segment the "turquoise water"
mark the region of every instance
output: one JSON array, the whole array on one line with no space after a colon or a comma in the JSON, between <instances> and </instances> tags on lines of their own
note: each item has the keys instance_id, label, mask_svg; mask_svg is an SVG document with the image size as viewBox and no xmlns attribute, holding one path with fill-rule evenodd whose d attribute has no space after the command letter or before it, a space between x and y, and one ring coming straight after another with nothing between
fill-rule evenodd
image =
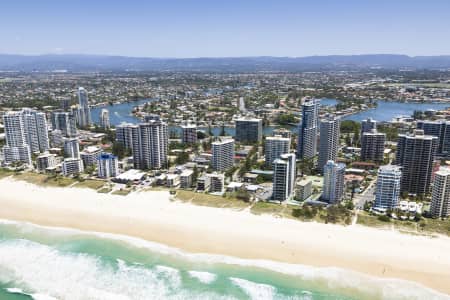
<instances>
[{"instance_id":1,"label":"turquoise water","mask_svg":"<svg viewBox=\"0 0 450 300\"><path fill-rule=\"evenodd\" d=\"M411 116L415 110L425 111L429 109L440 110L450 107L450 103L415 103L393 102L383 101L379 100L376 108L365 111L352 115L342 118L345 120L361 121L366 119L370 117L371 118L378 121L390 121L394 118L400 116Z\"/></svg>"},{"instance_id":2,"label":"turquoise water","mask_svg":"<svg viewBox=\"0 0 450 300\"><path fill-rule=\"evenodd\" d=\"M136 106L142 105L148 102L154 101L157 99L141 99L141 100L129 102L125 102L120 104L112 105L99 106L91 109L92 120L96 124L100 124L100 114L102 109L105 108L109 110L110 116L110 121L111 125L118 125L123 122L130 123L138 123L139 119L135 117L132 113L133 108Z\"/></svg>"},{"instance_id":3,"label":"turquoise water","mask_svg":"<svg viewBox=\"0 0 450 300\"><path fill-rule=\"evenodd\" d=\"M356 273L333 268L315 268L297 265L283 264L267 261L246 260L222 256L202 254L189 254L176 249L128 237L84 232L65 229L51 229L30 224L2 221L0 225L0 299L259 299L445 299L445 297L428 289L409 282L394 280L382 280Z\"/></svg>"}]
</instances>

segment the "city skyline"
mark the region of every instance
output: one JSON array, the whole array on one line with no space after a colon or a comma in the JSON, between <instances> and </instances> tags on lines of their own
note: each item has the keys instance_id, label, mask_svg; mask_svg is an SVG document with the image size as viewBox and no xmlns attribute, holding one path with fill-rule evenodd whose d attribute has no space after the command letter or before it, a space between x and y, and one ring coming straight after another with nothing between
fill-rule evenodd
<instances>
[{"instance_id":1,"label":"city skyline","mask_svg":"<svg viewBox=\"0 0 450 300\"><path fill-rule=\"evenodd\" d=\"M3 4L0 31L3 38L0 53L32 55L41 54L73 54L114 55L140 57L171 57L175 58L206 57L279 56L298 57L320 55L349 55L383 53L415 56L426 55L444 55L450 53L450 42L443 38L450 23L445 14L450 7L450 3L439 0L430 5L421 1L379 1L375 2L350 0L337 3L323 0L310 3L303 1L260 2L250 1L241 4L236 1L223 3L170 1L165 3L136 1L119 4L101 1L60 2L49 0L33 2L23 0Z\"/></svg>"}]
</instances>

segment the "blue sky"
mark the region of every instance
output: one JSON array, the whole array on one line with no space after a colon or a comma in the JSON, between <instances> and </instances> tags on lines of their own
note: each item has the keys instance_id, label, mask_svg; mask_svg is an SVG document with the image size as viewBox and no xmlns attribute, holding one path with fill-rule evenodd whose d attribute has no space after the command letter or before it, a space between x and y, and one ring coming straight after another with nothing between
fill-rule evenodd
<instances>
[{"instance_id":1,"label":"blue sky","mask_svg":"<svg viewBox=\"0 0 450 300\"><path fill-rule=\"evenodd\" d=\"M223 0L166 0L162 1L112 0L4 0L0 5L0 53L23 54L70 53L85 54L102 54L151 57L204 57L259 56L263 55L278 56L297 56L343 54L390 53L414 55L439 55L450 54L450 0L309 0L249 1Z\"/></svg>"}]
</instances>

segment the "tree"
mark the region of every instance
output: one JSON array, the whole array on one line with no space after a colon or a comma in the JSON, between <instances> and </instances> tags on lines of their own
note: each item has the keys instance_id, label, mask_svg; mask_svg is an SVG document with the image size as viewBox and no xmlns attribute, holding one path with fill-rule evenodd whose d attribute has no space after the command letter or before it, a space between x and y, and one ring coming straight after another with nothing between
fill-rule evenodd
<instances>
[{"instance_id":1,"label":"tree","mask_svg":"<svg viewBox=\"0 0 450 300\"><path fill-rule=\"evenodd\" d=\"M112 151L114 155L116 155L120 159L124 158L127 152L123 144L116 142L114 142L112 147Z\"/></svg>"},{"instance_id":2,"label":"tree","mask_svg":"<svg viewBox=\"0 0 450 300\"><path fill-rule=\"evenodd\" d=\"M390 218L386 215L380 215L379 217L378 215L378 220L382 221L383 222L390 222Z\"/></svg>"},{"instance_id":3,"label":"tree","mask_svg":"<svg viewBox=\"0 0 450 300\"><path fill-rule=\"evenodd\" d=\"M360 129L360 123L355 121L349 120L345 120L341 122L340 129L341 133L354 133L358 131L359 133Z\"/></svg>"},{"instance_id":4,"label":"tree","mask_svg":"<svg viewBox=\"0 0 450 300\"><path fill-rule=\"evenodd\" d=\"M276 122L281 125L286 125L298 122L294 114L290 113L287 114L279 114L277 118Z\"/></svg>"},{"instance_id":5,"label":"tree","mask_svg":"<svg viewBox=\"0 0 450 300\"><path fill-rule=\"evenodd\" d=\"M175 164L180 165L187 163L189 160L189 154L187 152L183 151L177 155L177 156L175 160Z\"/></svg>"},{"instance_id":6,"label":"tree","mask_svg":"<svg viewBox=\"0 0 450 300\"><path fill-rule=\"evenodd\" d=\"M192 181L194 185L197 181L199 173L198 170L197 166L194 166L192 176Z\"/></svg>"},{"instance_id":7,"label":"tree","mask_svg":"<svg viewBox=\"0 0 450 300\"><path fill-rule=\"evenodd\" d=\"M249 202L250 200L250 194L247 190L243 189L241 189L236 192L236 198L240 200L242 200L246 202Z\"/></svg>"}]
</instances>

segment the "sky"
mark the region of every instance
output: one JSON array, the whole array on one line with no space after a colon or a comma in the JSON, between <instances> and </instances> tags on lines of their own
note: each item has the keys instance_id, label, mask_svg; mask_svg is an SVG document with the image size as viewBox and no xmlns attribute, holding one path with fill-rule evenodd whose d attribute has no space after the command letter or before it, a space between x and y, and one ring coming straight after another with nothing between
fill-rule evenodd
<instances>
[{"instance_id":1,"label":"sky","mask_svg":"<svg viewBox=\"0 0 450 300\"><path fill-rule=\"evenodd\" d=\"M374 54L379 53L417 55L450 55L450 0L280 0L274 1L258 0L163 0L159 1L147 0L7 0L0 2L0 54L92 54L146 57L225 57L248 56L288 56L295 57L317 55Z\"/></svg>"}]
</instances>

